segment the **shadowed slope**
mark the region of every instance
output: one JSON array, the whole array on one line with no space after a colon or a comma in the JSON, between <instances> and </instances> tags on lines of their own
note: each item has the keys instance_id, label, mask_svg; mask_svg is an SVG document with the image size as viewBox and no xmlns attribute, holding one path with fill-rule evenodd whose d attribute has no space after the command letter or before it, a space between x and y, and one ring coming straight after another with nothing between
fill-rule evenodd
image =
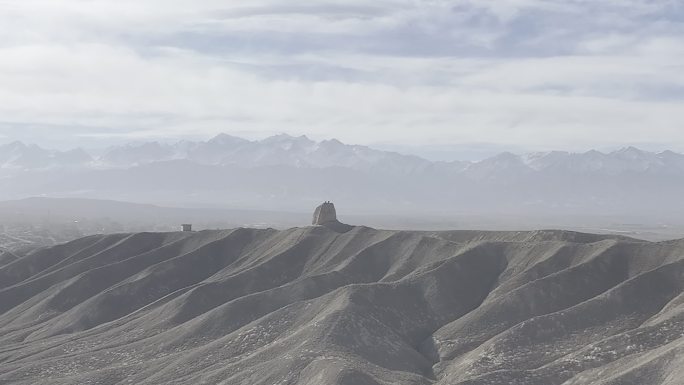
<instances>
[{"instance_id":1,"label":"shadowed slope","mask_svg":"<svg viewBox=\"0 0 684 385\"><path fill-rule=\"evenodd\" d=\"M5 257L0 265L0 383L25 384L186 384L190 383L335 385L442 384L607 384L640 383L677 385L684 351L684 242L648 243L627 238L556 231L518 232L400 232L351 226L343 232L323 225L282 231L250 229L180 233L93 236L59 246Z\"/></svg>"}]
</instances>

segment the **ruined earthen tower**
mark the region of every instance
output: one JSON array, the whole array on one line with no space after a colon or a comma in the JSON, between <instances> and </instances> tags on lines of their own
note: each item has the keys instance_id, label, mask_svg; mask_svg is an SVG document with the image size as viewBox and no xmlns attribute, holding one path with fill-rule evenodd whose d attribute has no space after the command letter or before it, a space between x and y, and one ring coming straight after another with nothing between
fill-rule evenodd
<instances>
[{"instance_id":1,"label":"ruined earthen tower","mask_svg":"<svg viewBox=\"0 0 684 385\"><path fill-rule=\"evenodd\" d=\"M333 203L327 201L317 207L314 213L312 223L314 225L321 225L332 222L337 222L336 210Z\"/></svg>"}]
</instances>

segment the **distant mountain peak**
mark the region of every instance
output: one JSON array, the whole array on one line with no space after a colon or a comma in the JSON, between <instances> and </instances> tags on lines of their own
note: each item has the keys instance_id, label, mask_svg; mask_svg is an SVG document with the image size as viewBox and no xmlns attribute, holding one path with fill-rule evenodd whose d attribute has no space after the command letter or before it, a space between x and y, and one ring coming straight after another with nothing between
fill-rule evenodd
<instances>
[{"instance_id":1,"label":"distant mountain peak","mask_svg":"<svg viewBox=\"0 0 684 385\"><path fill-rule=\"evenodd\" d=\"M333 139L323 140L322 143L326 143L336 145L344 145L344 143L335 138L331 138Z\"/></svg>"},{"instance_id":2,"label":"distant mountain peak","mask_svg":"<svg viewBox=\"0 0 684 385\"><path fill-rule=\"evenodd\" d=\"M648 153L633 146L627 146L629 147L625 147L613 152L613 154L636 155L643 155Z\"/></svg>"},{"instance_id":3,"label":"distant mountain peak","mask_svg":"<svg viewBox=\"0 0 684 385\"><path fill-rule=\"evenodd\" d=\"M492 157L483 161L489 163L523 163L521 156L518 155L511 152L506 151Z\"/></svg>"},{"instance_id":4,"label":"distant mountain peak","mask_svg":"<svg viewBox=\"0 0 684 385\"><path fill-rule=\"evenodd\" d=\"M1 146L0 147L9 148L26 148L27 146L26 144L20 141L12 141L12 142L5 144Z\"/></svg>"},{"instance_id":5,"label":"distant mountain peak","mask_svg":"<svg viewBox=\"0 0 684 385\"><path fill-rule=\"evenodd\" d=\"M265 138L261 142L265 143L280 142L292 142L311 143L315 143L313 140L309 139L306 135L294 136L284 133L279 134L275 135Z\"/></svg>"},{"instance_id":6,"label":"distant mountain peak","mask_svg":"<svg viewBox=\"0 0 684 385\"><path fill-rule=\"evenodd\" d=\"M514 158L518 158L518 155L508 151L503 151L505 152L502 152L498 155L495 157L503 158L507 158L511 159Z\"/></svg>"},{"instance_id":7,"label":"distant mountain peak","mask_svg":"<svg viewBox=\"0 0 684 385\"><path fill-rule=\"evenodd\" d=\"M246 139L224 133L221 133L208 140L207 143L228 144L233 143L240 143L249 142Z\"/></svg>"}]
</instances>

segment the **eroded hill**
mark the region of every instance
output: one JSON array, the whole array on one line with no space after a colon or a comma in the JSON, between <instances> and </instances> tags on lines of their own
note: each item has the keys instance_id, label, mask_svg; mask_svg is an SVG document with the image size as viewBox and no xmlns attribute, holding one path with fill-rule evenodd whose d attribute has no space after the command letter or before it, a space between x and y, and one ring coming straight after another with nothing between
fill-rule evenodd
<instances>
[{"instance_id":1,"label":"eroded hill","mask_svg":"<svg viewBox=\"0 0 684 385\"><path fill-rule=\"evenodd\" d=\"M318 226L280 231L269 229L241 229L192 233L146 233L91 236L62 245L4 258L0 268L0 384L297 384L301 385L554 384L683 384L684 371L684 241L653 243L618 237L555 231L521 232L405 232L356 227L345 233Z\"/></svg>"}]
</instances>

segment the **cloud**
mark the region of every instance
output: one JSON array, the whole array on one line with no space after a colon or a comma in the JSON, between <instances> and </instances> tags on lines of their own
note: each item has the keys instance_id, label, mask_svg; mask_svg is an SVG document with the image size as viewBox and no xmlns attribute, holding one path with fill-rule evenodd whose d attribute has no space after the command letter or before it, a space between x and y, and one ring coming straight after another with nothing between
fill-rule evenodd
<instances>
[{"instance_id":1,"label":"cloud","mask_svg":"<svg viewBox=\"0 0 684 385\"><path fill-rule=\"evenodd\" d=\"M236 1L124 0L0 1L0 113L4 120L0 133L11 138L35 134L42 139L50 137L36 127L61 127L54 136L70 133L74 141L96 138L161 138L202 137L225 131L256 136L282 132L337 138L356 143L387 142L389 137L400 143L493 143L499 146L580 149L622 142L684 142L684 133L677 125L684 117L681 105L684 94L684 10L674 1L446 0L322 1L318 2L262 0L245 3Z\"/></svg>"}]
</instances>

